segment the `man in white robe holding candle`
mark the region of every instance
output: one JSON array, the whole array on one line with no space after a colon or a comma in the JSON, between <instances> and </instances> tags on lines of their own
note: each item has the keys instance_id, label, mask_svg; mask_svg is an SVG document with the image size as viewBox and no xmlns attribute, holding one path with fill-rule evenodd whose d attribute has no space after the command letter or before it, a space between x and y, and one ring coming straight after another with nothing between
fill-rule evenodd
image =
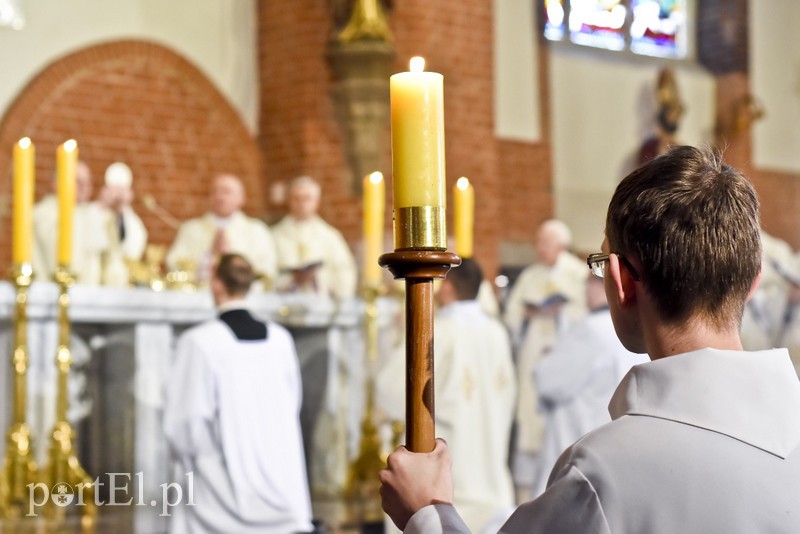
<instances>
[{"instance_id":1,"label":"man in white robe holding candle","mask_svg":"<svg viewBox=\"0 0 800 534\"><path fill-rule=\"evenodd\" d=\"M257 321L248 310L244 299L254 279L254 272L242 255L230 254L221 257L211 280L211 291L220 314L217 318L190 329L180 337L175 358L165 387L164 432L182 473L193 472L193 505L183 501L171 520L170 531L174 533L235 533L283 534L312 531L310 502L299 417L302 399L300 370L294 344L289 332L276 323Z\"/></svg>"},{"instance_id":2,"label":"man in white robe holding candle","mask_svg":"<svg viewBox=\"0 0 800 534\"><path fill-rule=\"evenodd\" d=\"M506 303L504 319L511 332L516 349L516 355L519 395L517 407L517 436L513 461L514 476L519 502L530 498L537 471L540 467L537 457L544 430L544 420L538 410L538 395L535 391L533 373L536 366L555 341L557 336L572 322L585 314L585 282L587 274L586 264L568 251L571 244L571 232L563 222L556 220L547 220L539 227L535 246L538 262L523 270L512 288Z\"/></svg>"},{"instance_id":3,"label":"man in white robe holding candle","mask_svg":"<svg viewBox=\"0 0 800 534\"><path fill-rule=\"evenodd\" d=\"M209 281L215 260L222 254L235 253L244 256L253 267L258 276L264 276L273 283L277 274L276 250L272 234L264 222L248 216L242 212L245 201L245 192L243 184L239 178L230 174L220 174L213 180L210 198L210 211L200 217L186 221L179 227L177 235L166 257L166 262L169 269L194 271L196 283L205 284Z\"/></svg>"},{"instance_id":4,"label":"man in white robe holding candle","mask_svg":"<svg viewBox=\"0 0 800 534\"><path fill-rule=\"evenodd\" d=\"M277 249L280 274L277 286L280 291L308 293L343 299L354 298L356 289L357 272L353 255L341 233L318 215L321 193L320 185L309 176L301 176L290 181L288 195L289 213L272 227Z\"/></svg>"},{"instance_id":5,"label":"man in white robe holding candle","mask_svg":"<svg viewBox=\"0 0 800 534\"><path fill-rule=\"evenodd\" d=\"M616 334L628 350L647 353L652 361L635 366L618 386L609 406L612 421L581 438L562 454L551 474L547 490L540 497L519 507L499 532L511 534L528 533L723 532L733 534L800 531L800 384L785 348L753 352L743 350L738 330L746 300L757 285L761 268L758 200L752 184L711 150L681 146L632 172L618 185L609 206L602 252L588 257L593 273L603 277ZM381 472L383 508L407 534L469 533L453 505L449 447L440 439L432 453L412 453L400 447L388 459L388 469Z\"/></svg>"},{"instance_id":6,"label":"man in white robe holding candle","mask_svg":"<svg viewBox=\"0 0 800 534\"><path fill-rule=\"evenodd\" d=\"M73 239L71 272L75 275L76 283L91 285L101 285L103 277L102 257L109 249L109 241L105 223L106 217L103 207L97 202L91 200L93 189L91 169L84 161L78 161L76 167L76 203L73 216ZM58 197L54 194L48 194L34 205L34 245L32 253L32 265L36 279L40 281L52 281L57 267L58 213Z\"/></svg>"}]
</instances>

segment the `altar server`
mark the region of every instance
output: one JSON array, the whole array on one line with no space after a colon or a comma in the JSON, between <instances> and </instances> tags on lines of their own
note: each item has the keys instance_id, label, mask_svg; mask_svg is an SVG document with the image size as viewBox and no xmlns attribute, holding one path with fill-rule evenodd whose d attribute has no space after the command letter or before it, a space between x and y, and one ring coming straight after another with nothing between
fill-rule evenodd
<instances>
[{"instance_id":1,"label":"altar server","mask_svg":"<svg viewBox=\"0 0 800 534\"><path fill-rule=\"evenodd\" d=\"M758 282L761 265L758 200L753 186L740 172L723 163L719 153L682 145L632 172L618 185L609 206L602 252L588 258L594 272L603 277L615 329L623 346L635 352L647 352L652 361L633 367L616 390L609 405L612 421L581 438L563 453L552 472L546 491L538 499L520 506L500 531L504 533L595 533L646 532L650 534L720 532L735 534L800 532L800 386L785 348L751 352L742 350L738 329L745 301ZM383 507L406 534L469 532L453 506L448 447L441 439L432 453L413 453L401 448L388 457L388 469L381 472Z\"/></svg>"},{"instance_id":2,"label":"altar server","mask_svg":"<svg viewBox=\"0 0 800 534\"><path fill-rule=\"evenodd\" d=\"M239 178L230 174L220 174L213 180L210 199L210 211L201 217L189 220L181 224L175 240L166 257L167 266L173 270L187 270L186 266L194 268L196 281L203 283L208 282L216 259L222 254L235 253L244 256L252 266L258 276L264 276L274 281L277 271L276 251L272 235L266 224L259 220L245 215L241 210L245 203L245 192L243 184Z\"/></svg>"},{"instance_id":3,"label":"altar server","mask_svg":"<svg viewBox=\"0 0 800 534\"><path fill-rule=\"evenodd\" d=\"M310 502L299 417L302 397L300 371L293 341L289 333L277 323L263 323L252 316L243 300L254 279L253 269L241 255L229 254L221 257L211 281L211 290L219 311L217 318L190 329L180 337L165 391L164 428L167 439L183 473L193 472L193 505L182 504L173 517L170 527L172 533L245 532L281 534L312 531Z\"/></svg>"},{"instance_id":4,"label":"altar server","mask_svg":"<svg viewBox=\"0 0 800 534\"><path fill-rule=\"evenodd\" d=\"M352 252L340 232L321 218L318 214L321 194L320 184L308 176L301 176L291 181L288 193L289 213L272 228L278 252L279 267L281 275L278 285L279 290L305 292L331 296L338 299L355 297L357 272Z\"/></svg>"},{"instance_id":5,"label":"altar server","mask_svg":"<svg viewBox=\"0 0 800 534\"><path fill-rule=\"evenodd\" d=\"M70 269L78 284L101 285L103 276L102 257L109 247L109 240L106 228L106 214L104 208L98 203L91 200L93 189L91 169L84 161L78 161L76 168L76 203L74 211L72 264ZM58 200L56 194L48 194L35 205L33 213L34 225L34 245L32 253L32 265L36 279L42 281L52 281L57 266L56 253L58 234Z\"/></svg>"},{"instance_id":6,"label":"altar server","mask_svg":"<svg viewBox=\"0 0 800 534\"><path fill-rule=\"evenodd\" d=\"M571 444L588 432L610 421L608 403L621 380L633 365L648 361L646 355L631 353L622 345L616 335L601 278L589 277L586 286L587 303L590 313L564 332L535 369L535 383L545 421L545 428L540 458L540 464L533 490L534 497L544 492L550 472L561 453Z\"/></svg>"},{"instance_id":7,"label":"altar server","mask_svg":"<svg viewBox=\"0 0 800 534\"><path fill-rule=\"evenodd\" d=\"M463 259L460 267L451 269L436 295L440 308L435 321L435 352L436 408L435 413L437 434L447 441L453 452L454 500L469 527L476 533L498 516L508 515L514 506L513 485L508 463L509 443L516 399L516 381L508 334L502 323L486 314L477 299L483 273L475 259ZM402 396L397 403L402 405Z\"/></svg>"},{"instance_id":8,"label":"altar server","mask_svg":"<svg viewBox=\"0 0 800 534\"><path fill-rule=\"evenodd\" d=\"M544 429L544 421L538 410L538 397L534 387L533 372L541 357L551 347L560 331L585 313L585 282L588 272L585 263L567 251L571 244L571 232L563 222L556 220L547 220L540 226L535 243L537 262L523 270L510 292L505 309L504 319L512 334L516 348L519 400L517 406L517 435L514 462L514 475L519 500L525 500L531 496L532 487L539 464L537 457Z\"/></svg>"}]
</instances>

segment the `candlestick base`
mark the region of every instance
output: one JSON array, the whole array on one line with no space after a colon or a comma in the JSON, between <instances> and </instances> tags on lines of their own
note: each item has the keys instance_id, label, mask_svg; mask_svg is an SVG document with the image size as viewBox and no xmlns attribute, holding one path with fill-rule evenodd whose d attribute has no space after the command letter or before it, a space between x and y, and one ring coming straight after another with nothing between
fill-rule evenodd
<instances>
[{"instance_id":1,"label":"candlestick base","mask_svg":"<svg viewBox=\"0 0 800 534\"><path fill-rule=\"evenodd\" d=\"M435 444L434 406L433 321L433 279L443 279L451 267L460 265L461 259L455 254L442 251L416 250L405 250L384 254L379 259L379 264L389 269L396 279L404 278L406 282L406 399L406 434L407 448L413 452L431 452Z\"/></svg>"},{"instance_id":2,"label":"candlestick base","mask_svg":"<svg viewBox=\"0 0 800 534\"><path fill-rule=\"evenodd\" d=\"M15 337L11 363L14 374L12 405L13 421L8 430L3 468L0 472L0 518L14 520L28 513L30 496L27 485L37 482L37 468L32 455L30 427L26 424L27 378L27 370L29 361L27 339L27 291L32 282L33 271L29 263L14 265L9 274L17 289L14 322Z\"/></svg>"}]
</instances>

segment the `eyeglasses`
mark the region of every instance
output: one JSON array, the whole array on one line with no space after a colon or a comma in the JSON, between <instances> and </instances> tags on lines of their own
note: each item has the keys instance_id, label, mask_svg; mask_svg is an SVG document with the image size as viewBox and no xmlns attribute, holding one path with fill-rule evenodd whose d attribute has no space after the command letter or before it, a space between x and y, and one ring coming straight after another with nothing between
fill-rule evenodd
<instances>
[{"instance_id":1,"label":"eyeglasses","mask_svg":"<svg viewBox=\"0 0 800 534\"><path fill-rule=\"evenodd\" d=\"M594 253L587 256L587 263L593 275L599 278L603 278L609 260L610 254ZM628 260L623 255L616 254L621 262L623 263L630 273L635 281L641 281L638 273Z\"/></svg>"}]
</instances>

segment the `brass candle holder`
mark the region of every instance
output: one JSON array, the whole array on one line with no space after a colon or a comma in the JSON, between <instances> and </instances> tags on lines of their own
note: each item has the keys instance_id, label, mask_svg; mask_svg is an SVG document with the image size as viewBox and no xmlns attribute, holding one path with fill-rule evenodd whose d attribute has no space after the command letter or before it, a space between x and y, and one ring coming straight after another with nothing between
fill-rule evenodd
<instances>
[{"instance_id":1,"label":"brass candle holder","mask_svg":"<svg viewBox=\"0 0 800 534\"><path fill-rule=\"evenodd\" d=\"M375 369L378 353L378 315L377 298L380 293L380 286L374 285L364 288L365 315L364 319L366 366L367 377L366 384L366 399L365 410L362 420L358 454L349 466L347 480L345 487L345 495L350 505L350 514L354 520L367 521L378 521L382 519L382 513L380 501L378 473L386 466L382 453L382 444L375 418Z\"/></svg>"},{"instance_id":2,"label":"brass candle holder","mask_svg":"<svg viewBox=\"0 0 800 534\"><path fill-rule=\"evenodd\" d=\"M29 363L29 354L27 340L27 312L28 290L32 281L32 269L30 263L23 263L13 269L11 275L16 287L16 299L14 320L14 342L11 363L14 373L13 380L12 411L13 419L7 433L4 463L0 478L0 516L9 519L18 519L27 512L29 503L28 485L37 482L37 468L33 458L31 444L31 432L26 420L27 392L27 371Z\"/></svg>"},{"instance_id":3,"label":"brass candle holder","mask_svg":"<svg viewBox=\"0 0 800 534\"><path fill-rule=\"evenodd\" d=\"M395 251L379 257L379 264L389 269L395 279L405 279L406 293L405 311L406 323L406 447L413 452L431 452L435 447L434 400L434 382L433 279L444 279L450 268L460 265L461 257L446 251L445 208L436 206L417 206L395 210Z\"/></svg>"},{"instance_id":4,"label":"brass candle holder","mask_svg":"<svg viewBox=\"0 0 800 534\"><path fill-rule=\"evenodd\" d=\"M92 531L95 523L97 512L95 501L95 488L93 482L80 464L75 452L73 443L75 434L67 418L69 398L68 387L68 377L73 360L71 350L71 326L68 315L69 307L69 287L74 284L74 278L67 265L60 265L56 271L54 278L60 289L58 303L59 341L55 361L58 373L57 384L55 422L52 433L47 467L44 473L49 487L53 489L58 483L69 484L75 493L80 492L83 505L81 523L84 531ZM50 517L58 520L63 519L65 507L50 505L47 510Z\"/></svg>"}]
</instances>

